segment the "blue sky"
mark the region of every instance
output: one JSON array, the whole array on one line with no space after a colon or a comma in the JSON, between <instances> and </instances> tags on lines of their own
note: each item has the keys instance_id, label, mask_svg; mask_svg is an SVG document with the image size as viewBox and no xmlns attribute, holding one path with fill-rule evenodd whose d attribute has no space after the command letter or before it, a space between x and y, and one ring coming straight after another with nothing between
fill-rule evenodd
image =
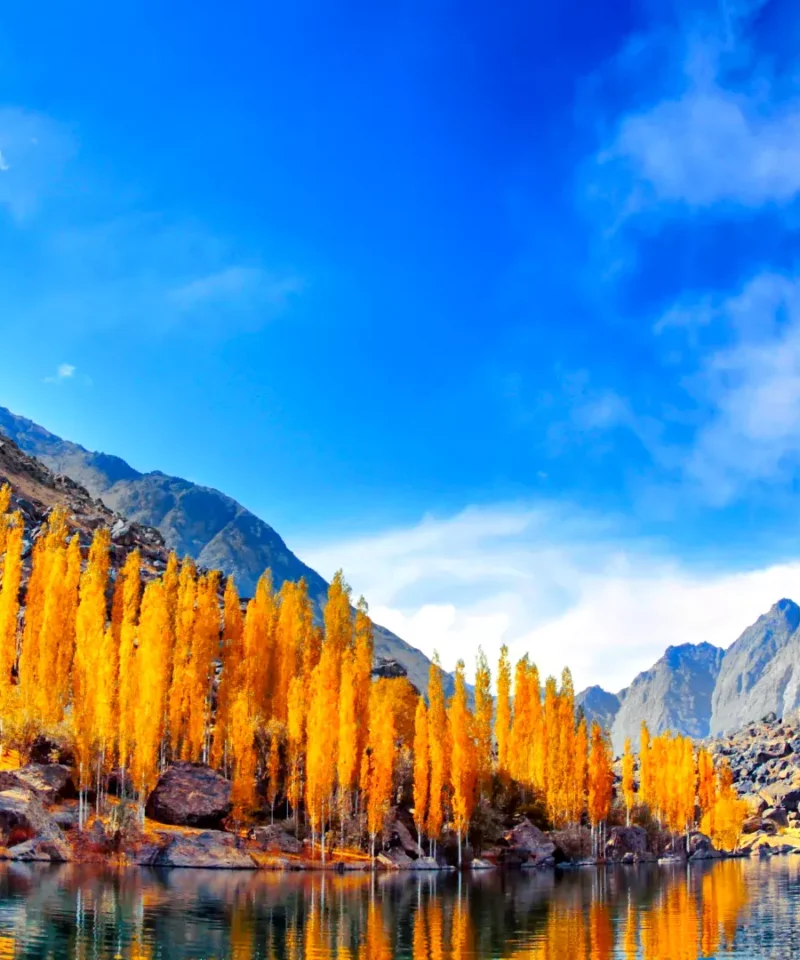
<instances>
[{"instance_id":1,"label":"blue sky","mask_svg":"<svg viewBox=\"0 0 800 960\"><path fill-rule=\"evenodd\" d=\"M0 41L0 403L90 447L224 489L269 521L327 575L342 563L385 620L414 642L446 653L502 641L572 654L577 675L617 685L667 643L707 638L724 644L796 580L800 438L800 287L797 276L800 175L800 15L791 2L508 4L285 4L135 3L115 12L98 3L5 11ZM626 651L622 668L606 666L614 645Z\"/></svg>"}]
</instances>

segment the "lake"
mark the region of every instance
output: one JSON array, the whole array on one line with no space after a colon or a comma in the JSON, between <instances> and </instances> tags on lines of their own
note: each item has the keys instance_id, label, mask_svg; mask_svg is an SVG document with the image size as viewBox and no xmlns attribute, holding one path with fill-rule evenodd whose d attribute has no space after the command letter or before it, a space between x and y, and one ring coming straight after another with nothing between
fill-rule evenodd
<instances>
[{"instance_id":1,"label":"lake","mask_svg":"<svg viewBox=\"0 0 800 960\"><path fill-rule=\"evenodd\" d=\"M0 958L210 958L310 960L321 958L443 960L482 957L558 960L620 958L651 960L696 960L700 958L789 958L800 957L800 856L767 860L736 860L686 866L646 866L547 872L494 872L471 875L295 874L178 870L109 870L102 867L9 865L0 866Z\"/></svg>"}]
</instances>

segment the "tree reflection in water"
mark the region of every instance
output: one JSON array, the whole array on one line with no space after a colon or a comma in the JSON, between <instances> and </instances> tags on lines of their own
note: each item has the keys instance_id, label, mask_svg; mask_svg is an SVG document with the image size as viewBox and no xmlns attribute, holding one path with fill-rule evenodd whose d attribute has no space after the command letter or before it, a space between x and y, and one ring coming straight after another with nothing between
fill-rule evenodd
<instances>
[{"instance_id":1,"label":"tree reflection in water","mask_svg":"<svg viewBox=\"0 0 800 960\"><path fill-rule=\"evenodd\" d=\"M492 873L473 876L280 874L209 871L111 871L82 865L54 869L11 865L0 867L0 958L45 956L147 958L217 958L281 960L466 960L477 957L505 957L523 960L613 960L699 960L732 950L753 896L762 886L777 897L784 887L775 873L762 885L757 862L728 861L705 866L574 871L569 873ZM786 861L786 888L799 877Z\"/></svg>"}]
</instances>

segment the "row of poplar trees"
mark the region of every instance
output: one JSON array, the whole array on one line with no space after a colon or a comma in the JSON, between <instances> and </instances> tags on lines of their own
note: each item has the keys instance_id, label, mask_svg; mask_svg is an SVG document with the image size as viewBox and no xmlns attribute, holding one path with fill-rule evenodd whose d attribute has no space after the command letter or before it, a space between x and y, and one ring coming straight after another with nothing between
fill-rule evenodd
<instances>
[{"instance_id":1,"label":"row of poplar trees","mask_svg":"<svg viewBox=\"0 0 800 960\"><path fill-rule=\"evenodd\" d=\"M373 628L363 599L352 609L350 589L339 572L331 582L321 624L316 622L305 582L286 581L276 593L267 571L243 611L232 577L222 586L220 573L198 571L192 561L170 556L164 574L156 576L133 549L119 571L112 570L109 531L99 528L85 557L65 511L57 506L34 542L24 610L20 609L24 540L23 517L10 509L10 490L0 492L0 738L24 748L38 732L67 733L73 742L81 791L81 818L87 815L85 796L93 788L99 805L109 773L117 770L124 789L142 804L166 765L177 759L206 762L231 778L235 819L245 820L258 808L284 800L296 818L300 809L324 857L326 840L338 826L340 846L367 831L373 852L390 810L406 786L413 786L413 807L420 838L427 837L433 852L446 824L457 833L459 853L477 804L492 801L496 787L514 783L529 798L543 801L548 818L557 828L588 819L595 837L610 815L613 792L612 757L608 738L598 725L577 718L570 671L541 685L537 668L524 656L512 671L506 647L500 652L495 699L487 659L480 653L473 696L468 695L463 662L457 665L453 692L448 703L437 658L431 669L426 703L406 678L373 679ZM655 765L679 783L686 770L685 755L666 749ZM645 800L659 810L655 792Z\"/></svg>"}]
</instances>

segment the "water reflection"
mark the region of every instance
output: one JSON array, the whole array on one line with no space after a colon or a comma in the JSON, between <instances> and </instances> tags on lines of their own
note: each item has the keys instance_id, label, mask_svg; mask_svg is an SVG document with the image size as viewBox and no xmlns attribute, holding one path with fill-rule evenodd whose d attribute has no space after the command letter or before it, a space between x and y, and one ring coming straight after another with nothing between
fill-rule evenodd
<instances>
[{"instance_id":1,"label":"water reflection","mask_svg":"<svg viewBox=\"0 0 800 960\"><path fill-rule=\"evenodd\" d=\"M703 866L590 870L569 873L483 874L474 877L242 873L215 871L112 871L86 866L43 867L7 865L0 868L0 957L218 958L284 960L466 960L477 957L518 958L522 960L695 960L718 957L779 958L797 955L800 864L792 859L779 862L731 861Z\"/></svg>"}]
</instances>

